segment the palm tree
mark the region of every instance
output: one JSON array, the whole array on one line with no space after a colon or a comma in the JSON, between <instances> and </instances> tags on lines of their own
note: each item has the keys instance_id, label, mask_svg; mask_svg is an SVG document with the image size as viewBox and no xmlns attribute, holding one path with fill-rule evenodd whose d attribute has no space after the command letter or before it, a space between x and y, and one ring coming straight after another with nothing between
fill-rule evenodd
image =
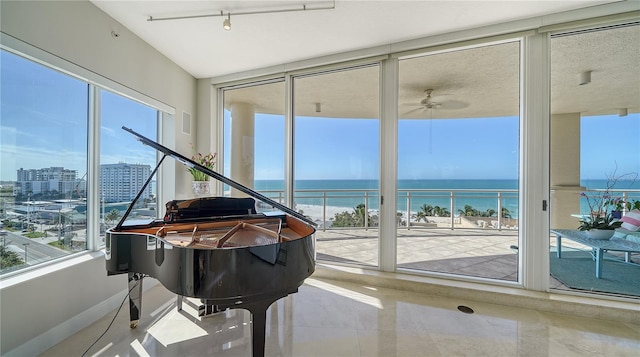
<instances>
[{"instance_id":1,"label":"palm tree","mask_svg":"<svg viewBox=\"0 0 640 357\"><path fill-rule=\"evenodd\" d=\"M112 211L107 214L104 218L106 223L110 226L112 223L120 218L120 213L117 209L113 209Z\"/></svg>"},{"instance_id":2,"label":"palm tree","mask_svg":"<svg viewBox=\"0 0 640 357\"><path fill-rule=\"evenodd\" d=\"M503 207L501 209L501 216L504 218L512 218L510 211L507 208Z\"/></svg>"},{"instance_id":3,"label":"palm tree","mask_svg":"<svg viewBox=\"0 0 640 357\"><path fill-rule=\"evenodd\" d=\"M465 205L463 210L458 209L458 213L465 216L478 216L479 214L478 210L474 208L470 205Z\"/></svg>"},{"instance_id":4,"label":"palm tree","mask_svg":"<svg viewBox=\"0 0 640 357\"><path fill-rule=\"evenodd\" d=\"M369 218L367 217L368 213L365 209L365 205L361 203L362 204L358 204L354 209L354 212L355 226L360 227L364 227L365 221L365 217Z\"/></svg>"},{"instance_id":5,"label":"palm tree","mask_svg":"<svg viewBox=\"0 0 640 357\"><path fill-rule=\"evenodd\" d=\"M416 221L424 220L425 222L427 221L427 217L432 216L433 216L434 209L432 206L425 203L421 206L416 214Z\"/></svg>"},{"instance_id":6,"label":"palm tree","mask_svg":"<svg viewBox=\"0 0 640 357\"><path fill-rule=\"evenodd\" d=\"M433 209L433 212L435 216L442 217L449 217L450 215L450 213L446 207L435 206Z\"/></svg>"}]
</instances>

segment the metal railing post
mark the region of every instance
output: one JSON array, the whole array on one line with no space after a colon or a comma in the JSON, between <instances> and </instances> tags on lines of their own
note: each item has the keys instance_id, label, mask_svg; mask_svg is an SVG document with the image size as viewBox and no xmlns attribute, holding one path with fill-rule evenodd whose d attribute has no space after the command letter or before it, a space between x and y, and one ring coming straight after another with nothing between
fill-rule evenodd
<instances>
[{"instance_id":1,"label":"metal railing post","mask_svg":"<svg viewBox=\"0 0 640 357\"><path fill-rule=\"evenodd\" d=\"M327 198L326 191L323 191L323 216L322 214L323 220L323 232L326 231L326 223L327 221L326 216Z\"/></svg>"},{"instance_id":2,"label":"metal railing post","mask_svg":"<svg viewBox=\"0 0 640 357\"><path fill-rule=\"evenodd\" d=\"M364 210L364 226L365 230L368 230L368 224L369 226L368 217L368 191L365 191L365 195L364 204L365 205Z\"/></svg>"},{"instance_id":3,"label":"metal railing post","mask_svg":"<svg viewBox=\"0 0 640 357\"><path fill-rule=\"evenodd\" d=\"M451 214L450 225L450 229L453 230L454 230L455 223L454 208L454 195L455 195L454 191L450 191L450 210Z\"/></svg>"},{"instance_id":4,"label":"metal railing post","mask_svg":"<svg viewBox=\"0 0 640 357\"><path fill-rule=\"evenodd\" d=\"M498 230L502 230L502 193L500 192L497 193L498 201Z\"/></svg>"},{"instance_id":5,"label":"metal railing post","mask_svg":"<svg viewBox=\"0 0 640 357\"><path fill-rule=\"evenodd\" d=\"M407 191L407 203L406 207L407 217L406 226L409 231L411 223L410 221L411 219L411 214L410 210L411 204L411 192L409 191Z\"/></svg>"}]
</instances>

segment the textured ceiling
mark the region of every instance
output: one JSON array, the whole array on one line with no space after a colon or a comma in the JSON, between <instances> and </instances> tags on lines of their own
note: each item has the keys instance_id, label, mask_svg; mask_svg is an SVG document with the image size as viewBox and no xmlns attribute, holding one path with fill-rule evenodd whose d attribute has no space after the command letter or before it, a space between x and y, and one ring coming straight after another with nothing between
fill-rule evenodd
<instances>
[{"instance_id":1,"label":"textured ceiling","mask_svg":"<svg viewBox=\"0 0 640 357\"><path fill-rule=\"evenodd\" d=\"M271 14L233 16L233 12L284 8L303 3L295 1L94 1L96 5L197 78L225 75L321 56L433 35L590 6L607 1L335 1L335 9ZM401 118L444 118L519 115L519 44L510 43L405 59L400 62L399 113ZM552 39L551 113L615 114L621 108L628 108L629 112L639 112L640 105L640 26L636 26ZM313 115L351 117L379 117L378 69L374 67L301 78L296 82L295 115ZM226 102L249 101L262 113L283 113L283 84L227 91ZM148 17L175 16L215 13L231 12L232 31L223 31L221 17L147 22ZM419 104L428 89L433 89L433 99L443 105L432 110L422 110ZM592 83L578 86L579 73L592 70ZM326 6L333 1L306 1L307 6ZM315 112L315 103L321 103L321 115Z\"/></svg>"},{"instance_id":2,"label":"textured ceiling","mask_svg":"<svg viewBox=\"0 0 640 357\"><path fill-rule=\"evenodd\" d=\"M519 114L520 43L513 42L400 60L399 68L399 118L444 118L514 116ZM640 110L640 25L555 38L551 39L551 113L581 113L585 115L616 114L620 108L627 108L630 114ZM296 115L361 118L379 117L378 67L369 67L346 71L302 77L294 80L294 108ZM284 84L272 84L227 91L225 95L225 106L238 101L253 103L259 113L284 113ZM443 105L430 110L424 110L419 102L425 98L425 89L433 89L433 101ZM592 82L586 85L579 85L580 72L592 70ZM321 113L315 113L315 103L321 103Z\"/></svg>"},{"instance_id":3,"label":"textured ceiling","mask_svg":"<svg viewBox=\"0 0 640 357\"><path fill-rule=\"evenodd\" d=\"M327 10L289 12L235 16L234 13L245 11L264 11L301 7L305 3L308 8L331 5L333 1L322 0L256 1L237 0L233 1L126 1L92 0L94 4L197 78L213 77L358 49L368 48L423 37L581 8L616 1L608 0L533 0L488 1L484 0L450 1L427 0L419 1L377 1L335 0L335 9ZM166 21L147 21L150 16L154 18L211 14L221 13L231 13L232 31L224 31L222 25L225 18L220 16Z\"/></svg>"}]
</instances>

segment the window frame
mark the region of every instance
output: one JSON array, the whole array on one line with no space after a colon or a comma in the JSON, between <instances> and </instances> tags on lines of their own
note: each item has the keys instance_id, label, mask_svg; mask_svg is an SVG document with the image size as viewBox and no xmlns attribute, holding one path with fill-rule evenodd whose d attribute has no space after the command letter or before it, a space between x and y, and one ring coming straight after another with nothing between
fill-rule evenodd
<instances>
[{"instance_id":1,"label":"window frame","mask_svg":"<svg viewBox=\"0 0 640 357\"><path fill-rule=\"evenodd\" d=\"M99 194L100 176L100 112L101 108L100 95L100 90L106 90L157 110L156 116L157 136L161 143L171 129L175 112L175 108L100 75L17 39L4 33L0 33L0 50L7 52L83 82L88 85L87 108L87 141L86 145L87 171L87 192L86 243L85 250L73 253L0 275L0 280L17 277L21 280L33 278L33 274L39 275L49 272L52 266L61 263L65 266L80 258L100 252L104 249L104 245L99 243L100 237L100 199ZM164 197L168 197L168 186L164 185L164 181L173 182L173 180L162 180L174 171L160 168L157 174L157 203ZM156 163L159 159L159 153L156 157Z\"/></svg>"}]
</instances>

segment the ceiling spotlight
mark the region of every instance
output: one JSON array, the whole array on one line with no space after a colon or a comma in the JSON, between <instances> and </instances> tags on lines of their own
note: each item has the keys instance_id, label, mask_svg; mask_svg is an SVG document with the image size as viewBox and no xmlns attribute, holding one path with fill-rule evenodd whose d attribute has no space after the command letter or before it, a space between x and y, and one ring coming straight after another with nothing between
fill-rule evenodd
<instances>
[{"instance_id":1,"label":"ceiling spotlight","mask_svg":"<svg viewBox=\"0 0 640 357\"><path fill-rule=\"evenodd\" d=\"M591 71L585 71L581 73L580 74L579 81L579 85L585 85L590 83L591 81Z\"/></svg>"},{"instance_id":2,"label":"ceiling spotlight","mask_svg":"<svg viewBox=\"0 0 640 357\"><path fill-rule=\"evenodd\" d=\"M228 13L228 18L224 20L223 25L224 30L229 31L231 30L230 13Z\"/></svg>"},{"instance_id":3,"label":"ceiling spotlight","mask_svg":"<svg viewBox=\"0 0 640 357\"><path fill-rule=\"evenodd\" d=\"M623 117L628 115L628 109L626 108L622 108L618 110L619 117Z\"/></svg>"}]
</instances>

